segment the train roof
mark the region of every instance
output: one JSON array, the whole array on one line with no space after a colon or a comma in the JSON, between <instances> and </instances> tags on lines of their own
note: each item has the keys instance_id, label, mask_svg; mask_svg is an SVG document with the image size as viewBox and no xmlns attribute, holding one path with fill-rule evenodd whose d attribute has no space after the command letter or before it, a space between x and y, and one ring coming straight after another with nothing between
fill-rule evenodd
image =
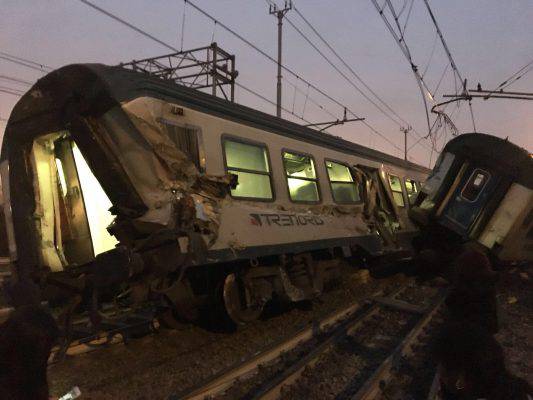
<instances>
[{"instance_id":1,"label":"train roof","mask_svg":"<svg viewBox=\"0 0 533 400\"><path fill-rule=\"evenodd\" d=\"M531 154L525 149L505 139L486 134L476 133L461 134L449 141L443 149L443 153L448 152L463 157L471 159L475 159L501 171L506 175L510 175L519 183L529 188L533 189L533 159Z\"/></svg>"},{"instance_id":2,"label":"train roof","mask_svg":"<svg viewBox=\"0 0 533 400\"><path fill-rule=\"evenodd\" d=\"M376 161L382 162L429 174L429 169L419 165L329 134L323 133L242 105L238 104L189 88L139 72L128 70L122 67L99 64L71 64L53 71L39 80L16 104L10 117L4 137L1 159L5 158L5 147L18 140L12 135L19 135L19 130L9 128L36 116L47 116L46 120L52 120L54 113L60 118L72 99L82 99L88 113L104 113L115 105L138 97L149 96L176 103L196 110L256 127L281 135L293 138Z\"/></svg>"}]
</instances>

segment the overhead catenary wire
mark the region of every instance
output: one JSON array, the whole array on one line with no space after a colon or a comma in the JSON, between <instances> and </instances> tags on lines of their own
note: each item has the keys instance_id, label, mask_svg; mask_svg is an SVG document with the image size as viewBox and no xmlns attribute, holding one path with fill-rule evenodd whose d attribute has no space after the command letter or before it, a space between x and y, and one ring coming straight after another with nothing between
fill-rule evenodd
<instances>
[{"instance_id":1,"label":"overhead catenary wire","mask_svg":"<svg viewBox=\"0 0 533 400\"><path fill-rule=\"evenodd\" d=\"M270 104L275 106L276 104L275 102L262 95L255 91L237 82L235 82L236 86L237 86L261 99L266 102ZM301 116L298 115L292 111L282 106L282 110L287 113L307 123L310 123L310 121Z\"/></svg>"},{"instance_id":2,"label":"overhead catenary wire","mask_svg":"<svg viewBox=\"0 0 533 400\"><path fill-rule=\"evenodd\" d=\"M411 2L407 16L404 23L403 30L404 36L410 18L414 3L415 0L411 0Z\"/></svg>"},{"instance_id":3,"label":"overhead catenary wire","mask_svg":"<svg viewBox=\"0 0 533 400\"><path fill-rule=\"evenodd\" d=\"M43 70L43 69L35 65L18 60L7 56L1 55L0 54L0 59L17 64L18 65L44 73L48 72L47 70Z\"/></svg>"},{"instance_id":4,"label":"overhead catenary wire","mask_svg":"<svg viewBox=\"0 0 533 400\"><path fill-rule=\"evenodd\" d=\"M377 2L377 0L371 0L387 28L395 40L403 54L409 63L420 91L423 102L428 130L428 135L429 137L431 127L430 122L428 104L427 106L426 94L430 92L422 76L420 74L417 67L414 63L410 50L404 39L404 31L399 24L399 20L390 1L386 0L383 9ZM385 15L384 12L385 5L388 5L398 28L398 34Z\"/></svg>"},{"instance_id":5,"label":"overhead catenary wire","mask_svg":"<svg viewBox=\"0 0 533 400\"><path fill-rule=\"evenodd\" d=\"M293 83L286 78L282 79L287 82L294 87L296 92L301 94L306 97L308 102L311 103L321 110L323 111L333 118L336 118L337 116L322 105L312 98L308 96L308 93L304 91L297 87L297 85Z\"/></svg>"},{"instance_id":6,"label":"overhead catenary wire","mask_svg":"<svg viewBox=\"0 0 533 400\"><path fill-rule=\"evenodd\" d=\"M436 48L437 41L438 35L436 30L435 33L434 39L432 44L432 48L430 54L430 55L422 73L422 77L426 77L425 76L428 70L430 64L433 58Z\"/></svg>"},{"instance_id":7,"label":"overhead catenary wire","mask_svg":"<svg viewBox=\"0 0 533 400\"><path fill-rule=\"evenodd\" d=\"M143 30L130 23L110 12L109 12L102 8L87 0L77 0L90 7L124 25L140 34L145 37L173 51L178 52L179 50L175 47L163 41Z\"/></svg>"},{"instance_id":8,"label":"overhead catenary wire","mask_svg":"<svg viewBox=\"0 0 533 400\"><path fill-rule=\"evenodd\" d=\"M20 97L24 94L23 93L15 89L7 87L0 87L0 92L10 94L15 96Z\"/></svg>"},{"instance_id":9,"label":"overhead catenary wire","mask_svg":"<svg viewBox=\"0 0 533 400\"><path fill-rule=\"evenodd\" d=\"M263 50L223 23L196 5L190 0L183 0L203 15L214 22L216 21L219 26L240 40L248 46L252 48L260 54L272 62L277 64L277 60L272 56L267 53ZM303 78L298 74L291 69L284 65L281 65L282 69L290 74L294 77L298 79L307 84L317 92L325 97L340 107L344 108L345 106L340 102L331 96L326 93L321 89L314 84L310 82ZM79 0L82 1L87 1L85 0Z\"/></svg>"},{"instance_id":10,"label":"overhead catenary wire","mask_svg":"<svg viewBox=\"0 0 533 400\"><path fill-rule=\"evenodd\" d=\"M422 97L426 114L426 119L428 126L428 133L427 137L431 139L433 133L432 130L435 124L431 125L429 116L428 103L426 99L426 95L433 104L432 112L438 104L435 102L434 95L432 94L419 71L418 67L415 63L405 39L405 24L402 30L399 19L392 4L391 0L386 0L382 8L375 0L371 0L379 14L383 20L387 28L395 40L402 52L409 63L417 81ZM440 38L449 62L454 72L454 83L457 91L457 78L461 81L463 92L466 90L465 84L452 56L434 16L426 0L424 0L429 12L437 33ZM386 7L389 9L397 28L397 32L393 27L384 12ZM469 105L471 112L472 123L475 131L476 131L474 115L470 100ZM438 109L438 118L443 118L442 109L439 114ZM451 122L450 118L445 118L446 123ZM432 148L435 149L434 141L432 139Z\"/></svg>"},{"instance_id":11,"label":"overhead catenary wire","mask_svg":"<svg viewBox=\"0 0 533 400\"><path fill-rule=\"evenodd\" d=\"M294 10L324 44L351 73L382 105L407 126L413 126L403 118L370 87L345 60L305 17L298 8L294 6ZM293 22L288 17L284 17L287 21L300 35L347 81L366 99L372 104L381 112L400 127L404 126L394 118L374 101L365 93L332 62L299 28L295 26ZM272 0L266 0L268 4L272 4ZM414 130L419 138L423 137ZM420 144L424 147L429 148L423 144Z\"/></svg>"},{"instance_id":12,"label":"overhead catenary wire","mask_svg":"<svg viewBox=\"0 0 533 400\"><path fill-rule=\"evenodd\" d=\"M0 51L0 55L4 57L5 58L6 57L26 64L31 65L40 69L40 70L44 70L51 71L53 68L44 64L40 63L27 59L7 53L7 52Z\"/></svg>"},{"instance_id":13,"label":"overhead catenary wire","mask_svg":"<svg viewBox=\"0 0 533 400\"><path fill-rule=\"evenodd\" d=\"M396 117L404 123L408 125L410 124L406 121L387 103L364 81L351 65L346 62L345 60L315 27L309 21L295 5L294 9L297 14L323 43L335 56L351 73L380 103ZM395 122L399 123L392 118L380 107L371 99L358 88L357 89L364 97L378 108L382 113L386 115ZM287 21L303 36L300 30L297 29L287 16Z\"/></svg>"},{"instance_id":14,"label":"overhead catenary wire","mask_svg":"<svg viewBox=\"0 0 533 400\"><path fill-rule=\"evenodd\" d=\"M272 62L277 64L276 60L266 52L208 13L189 0L183 0L188 4L206 17L210 19L222 28L236 37L244 43ZM104 14L122 24L150 39L174 51L178 51L175 47L159 39L137 27L121 18L86 0L78 0L81 2ZM308 85L314 90L338 106L346 109L353 117L360 118L357 114L314 84L304 79L291 69L282 64L282 69ZM400 151L403 150L380 132L365 121L362 122L374 133L382 138L396 149ZM252 92L257 96L258 92Z\"/></svg>"},{"instance_id":15,"label":"overhead catenary wire","mask_svg":"<svg viewBox=\"0 0 533 400\"><path fill-rule=\"evenodd\" d=\"M463 91L468 97L468 90L466 85L466 81L463 79L455 62L438 24L434 14L429 4L429 0L423 0L425 4L431 19L433 23L438 34L444 49L448 57L450 63L454 71L459 79L463 84ZM475 122L474 114L472 106L470 99L468 103L470 110L471 118L474 132L477 132Z\"/></svg>"},{"instance_id":16,"label":"overhead catenary wire","mask_svg":"<svg viewBox=\"0 0 533 400\"><path fill-rule=\"evenodd\" d=\"M490 98L493 94L500 90L502 90L507 87L514 83L533 69L533 60L532 60L526 64L501 83L492 91L484 98L486 99Z\"/></svg>"},{"instance_id":17,"label":"overhead catenary wire","mask_svg":"<svg viewBox=\"0 0 533 400\"><path fill-rule=\"evenodd\" d=\"M21 84L29 86L33 85L33 83L22 79L10 76L4 75L0 75L0 79L6 80L20 84Z\"/></svg>"},{"instance_id":18,"label":"overhead catenary wire","mask_svg":"<svg viewBox=\"0 0 533 400\"><path fill-rule=\"evenodd\" d=\"M203 15L214 22L216 21L219 26L240 40L247 45L255 50L273 63L277 64L277 60L241 35L199 7L190 0L183 0ZM312 83L302 77L287 66L282 64L281 67L284 71L290 74L294 77L309 85L314 90L335 104L342 108L346 108L349 113L356 118L360 118L356 113ZM402 151L403 150L384 135L365 121L362 121L371 131L381 137L398 150Z\"/></svg>"},{"instance_id":19,"label":"overhead catenary wire","mask_svg":"<svg viewBox=\"0 0 533 400\"><path fill-rule=\"evenodd\" d=\"M127 27L147 38L173 51L178 52L179 50L170 44L165 42L142 29L132 24L120 17L98 6L87 0L78 0L82 3L109 17ZM226 26L199 8L194 4L187 0L184 0L184 16L185 14L185 6L188 4L194 8L231 33L246 43L254 48L266 57L275 62L274 58L269 55ZM328 98L331 101L342 107L345 106L338 102L314 85L306 81L293 72L290 72L299 79L309 84L314 90ZM258 95L254 90L249 92ZM182 40L184 36L184 32L181 33ZM183 19L182 26L184 26L184 17Z\"/></svg>"}]
</instances>

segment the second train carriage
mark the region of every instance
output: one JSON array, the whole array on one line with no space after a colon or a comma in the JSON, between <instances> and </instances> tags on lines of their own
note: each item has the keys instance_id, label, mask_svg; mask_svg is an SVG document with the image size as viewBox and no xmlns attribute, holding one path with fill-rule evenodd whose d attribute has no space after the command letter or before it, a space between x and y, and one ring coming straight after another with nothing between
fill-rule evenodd
<instances>
[{"instance_id":1,"label":"second train carriage","mask_svg":"<svg viewBox=\"0 0 533 400\"><path fill-rule=\"evenodd\" d=\"M309 299L322 291L325 282L335 271L336 260L355 255L377 255L406 248L416 229L407 217L407 211L429 171L421 166L176 84L117 67L90 64L66 66L43 77L19 100L12 113L5 132L0 165L4 192L4 209L14 276L8 291L14 304L22 303L37 296L73 310L81 304L95 315L101 301L126 297L133 305L147 300L164 301L183 318L195 318L204 301L218 293L234 321L244 322L257 317L266 301L276 296L294 301Z\"/></svg>"},{"instance_id":2,"label":"second train carriage","mask_svg":"<svg viewBox=\"0 0 533 400\"><path fill-rule=\"evenodd\" d=\"M461 135L449 141L443 149L431 174L428 178L409 212L411 218L421 229L421 235L416 241L421 247L437 249L442 247L443 238L452 245L451 249L460 247L464 243L471 243L491 256L494 261L503 263L521 261L533 261L533 155L524 149L508 141L491 135L475 133Z\"/></svg>"}]
</instances>

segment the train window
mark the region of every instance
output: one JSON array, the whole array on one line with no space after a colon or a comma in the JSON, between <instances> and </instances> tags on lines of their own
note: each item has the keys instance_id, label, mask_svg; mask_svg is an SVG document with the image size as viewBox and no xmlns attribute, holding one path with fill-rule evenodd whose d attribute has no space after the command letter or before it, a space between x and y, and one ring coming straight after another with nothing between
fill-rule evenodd
<instances>
[{"instance_id":1,"label":"train window","mask_svg":"<svg viewBox=\"0 0 533 400\"><path fill-rule=\"evenodd\" d=\"M389 175L389 182L395 203L400 207L404 207L405 203L403 195L403 189L402 191L401 181L399 177L394 175Z\"/></svg>"},{"instance_id":2,"label":"train window","mask_svg":"<svg viewBox=\"0 0 533 400\"><path fill-rule=\"evenodd\" d=\"M461 196L465 199L471 202L475 202L483 190L490 178L490 174L487 172L480 169L475 169L461 192Z\"/></svg>"},{"instance_id":3,"label":"train window","mask_svg":"<svg viewBox=\"0 0 533 400\"><path fill-rule=\"evenodd\" d=\"M201 153L203 150L199 142L200 130L195 128L179 126L174 124L169 121L163 120L159 120L165 128L168 136L176 146L177 149L185 153L194 164L199 171L203 172L205 168L205 157L201 157Z\"/></svg>"},{"instance_id":4,"label":"train window","mask_svg":"<svg viewBox=\"0 0 533 400\"><path fill-rule=\"evenodd\" d=\"M236 198L266 200L273 200L273 194L271 180L271 174L266 145L246 143L234 140L224 139L223 144L227 171L238 176L238 182L235 188L231 190L231 195Z\"/></svg>"},{"instance_id":5,"label":"train window","mask_svg":"<svg viewBox=\"0 0 533 400\"><path fill-rule=\"evenodd\" d=\"M316 174L315 166L312 156L284 151L282 155L284 167L285 168L289 192L290 199L295 202L318 202L319 200L318 182Z\"/></svg>"},{"instance_id":6,"label":"train window","mask_svg":"<svg viewBox=\"0 0 533 400\"><path fill-rule=\"evenodd\" d=\"M418 193L419 189L419 183L414 180L406 177L404 181L409 203L408 204L413 205Z\"/></svg>"},{"instance_id":7,"label":"train window","mask_svg":"<svg viewBox=\"0 0 533 400\"><path fill-rule=\"evenodd\" d=\"M343 164L326 160L325 164L329 179L332 193L334 201L338 203L350 204L351 203L356 203L360 201L359 188L353 177L349 167Z\"/></svg>"}]
</instances>

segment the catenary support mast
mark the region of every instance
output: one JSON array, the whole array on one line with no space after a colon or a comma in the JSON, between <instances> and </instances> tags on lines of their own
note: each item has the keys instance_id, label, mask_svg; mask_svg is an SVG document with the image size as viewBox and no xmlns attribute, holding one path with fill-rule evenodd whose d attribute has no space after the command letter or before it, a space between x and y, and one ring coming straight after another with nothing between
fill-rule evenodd
<instances>
[{"instance_id":1,"label":"catenary support mast","mask_svg":"<svg viewBox=\"0 0 533 400\"><path fill-rule=\"evenodd\" d=\"M285 1L284 8L280 9L274 4L270 5L269 12L271 15L275 15L278 21L278 46L277 69L277 92L276 113L277 117L281 117L282 101L282 82L281 84L282 76L282 33L283 19L287 12L292 9L292 3L290 0L289 2Z\"/></svg>"}]
</instances>

